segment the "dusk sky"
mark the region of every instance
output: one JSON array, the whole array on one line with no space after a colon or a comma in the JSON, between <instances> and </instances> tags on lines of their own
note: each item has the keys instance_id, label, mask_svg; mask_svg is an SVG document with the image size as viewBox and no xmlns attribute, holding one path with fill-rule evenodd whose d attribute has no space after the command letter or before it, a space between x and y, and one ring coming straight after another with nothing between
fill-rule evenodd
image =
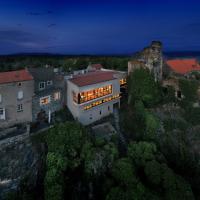
<instances>
[{"instance_id":1,"label":"dusk sky","mask_svg":"<svg viewBox=\"0 0 200 200\"><path fill-rule=\"evenodd\" d=\"M141 49L153 40L160 40L163 42L165 51L184 51L189 50L196 51L200 51L200 1L196 0L130 0L92 0L39 0L0 0L0 54L24 53L37 52L71 54L129 54Z\"/></svg>"}]
</instances>

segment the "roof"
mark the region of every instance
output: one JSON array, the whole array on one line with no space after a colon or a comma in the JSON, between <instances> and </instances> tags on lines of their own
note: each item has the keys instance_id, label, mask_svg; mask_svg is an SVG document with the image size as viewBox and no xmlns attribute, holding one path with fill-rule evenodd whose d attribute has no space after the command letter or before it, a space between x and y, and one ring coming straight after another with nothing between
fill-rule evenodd
<instances>
[{"instance_id":1,"label":"roof","mask_svg":"<svg viewBox=\"0 0 200 200\"><path fill-rule=\"evenodd\" d=\"M16 82L26 81L33 80L33 78L31 74L25 69L21 70L13 71L5 72L1 72L0 75L0 84L15 82Z\"/></svg>"},{"instance_id":2,"label":"roof","mask_svg":"<svg viewBox=\"0 0 200 200\"><path fill-rule=\"evenodd\" d=\"M34 78L34 80L43 81L53 80L54 78L54 68L52 67L38 67L34 68L28 68L28 70Z\"/></svg>"},{"instance_id":3,"label":"roof","mask_svg":"<svg viewBox=\"0 0 200 200\"><path fill-rule=\"evenodd\" d=\"M180 74L184 74L188 73L192 71L200 71L200 66L197 60L195 59L172 59L174 60L169 60L167 61L167 65L175 72Z\"/></svg>"},{"instance_id":4,"label":"roof","mask_svg":"<svg viewBox=\"0 0 200 200\"><path fill-rule=\"evenodd\" d=\"M111 71L97 71L93 72L88 72L90 73L75 76L71 79L70 80L71 82L80 87L88 85L96 84L99 83L112 80L116 79L116 77L114 77L114 75L115 73Z\"/></svg>"}]
</instances>

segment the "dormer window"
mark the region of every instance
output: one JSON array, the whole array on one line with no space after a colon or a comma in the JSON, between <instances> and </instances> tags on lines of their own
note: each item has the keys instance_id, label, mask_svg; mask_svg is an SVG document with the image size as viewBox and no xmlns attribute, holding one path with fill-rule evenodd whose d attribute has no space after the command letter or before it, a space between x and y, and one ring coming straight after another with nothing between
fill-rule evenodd
<instances>
[{"instance_id":1,"label":"dormer window","mask_svg":"<svg viewBox=\"0 0 200 200\"><path fill-rule=\"evenodd\" d=\"M45 88L45 82L40 82L39 85L39 90L44 90Z\"/></svg>"},{"instance_id":2,"label":"dormer window","mask_svg":"<svg viewBox=\"0 0 200 200\"><path fill-rule=\"evenodd\" d=\"M23 91L18 91L17 98L19 100L23 99Z\"/></svg>"},{"instance_id":3,"label":"dormer window","mask_svg":"<svg viewBox=\"0 0 200 200\"><path fill-rule=\"evenodd\" d=\"M46 82L48 83L47 84L48 86L53 84L53 82L54 81L50 80Z\"/></svg>"}]
</instances>

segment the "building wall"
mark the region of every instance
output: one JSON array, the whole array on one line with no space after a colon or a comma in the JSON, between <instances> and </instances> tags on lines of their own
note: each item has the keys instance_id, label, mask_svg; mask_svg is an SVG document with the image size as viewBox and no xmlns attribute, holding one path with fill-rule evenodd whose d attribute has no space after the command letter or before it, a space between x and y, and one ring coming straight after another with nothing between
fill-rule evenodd
<instances>
[{"instance_id":1,"label":"building wall","mask_svg":"<svg viewBox=\"0 0 200 200\"><path fill-rule=\"evenodd\" d=\"M34 94L34 81L22 81L24 82L20 82L22 86L18 86L18 83L9 83L0 85L0 93L2 96L2 103L0 103L0 108L5 108L5 115L6 119L4 120L0 120L0 128L8 127L17 124L21 123L32 122L32 97ZM19 100L17 99L18 91L23 91L23 99ZM23 112L17 112L17 107L18 103L23 105Z\"/></svg>"},{"instance_id":2,"label":"building wall","mask_svg":"<svg viewBox=\"0 0 200 200\"><path fill-rule=\"evenodd\" d=\"M50 111L51 114L62 109L63 105L63 98L64 98L62 90L58 89L59 90L56 90L49 92L45 94L36 94L33 98L33 122L36 122L38 119L38 114L42 111L44 111L46 115L46 117L47 119ZM50 96L50 100L49 104L44 105L40 105L40 99L47 96ZM60 92L60 100L54 100L54 93L57 93L55 92Z\"/></svg>"},{"instance_id":3,"label":"building wall","mask_svg":"<svg viewBox=\"0 0 200 200\"><path fill-rule=\"evenodd\" d=\"M120 105L120 99L115 99L109 102L104 103L84 111L84 107L96 101L101 100L107 97L110 97L114 95L118 95L120 92L120 86L119 81L120 80L116 79L114 80L108 81L101 83L91 85L82 87L79 87L74 84L69 80L67 82L67 105L73 116L76 119L84 125L87 125L92 123L100 119L113 113L113 104L118 103L119 107ZM106 96L96 99L87 102L82 104L77 104L73 102L73 98L72 91L76 93L102 87L107 85L112 85L113 91L111 92L113 93ZM108 108L109 105L109 110Z\"/></svg>"}]
</instances>

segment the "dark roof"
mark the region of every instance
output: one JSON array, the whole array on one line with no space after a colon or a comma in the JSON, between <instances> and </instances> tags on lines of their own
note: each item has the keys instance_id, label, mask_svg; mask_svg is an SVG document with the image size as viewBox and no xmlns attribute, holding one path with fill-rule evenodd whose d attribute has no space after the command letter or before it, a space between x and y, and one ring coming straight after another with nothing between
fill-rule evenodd
<instances>
[{"instance_id":1,"label":"dark roof","mask_svg":"<svg viewBox=\"0 0 200 200\"><path fill-rule=\"evenodd\" d=\"M31 74L25 69L16 71L5 72L1 72L0 75L0 84L15 82L19 82L33 80L33 78Z\"/></svg>"},{"instance_id":2,"label":"dark roof","mask_svg":"<svg viewBox=\"0 0 200 200\"><path fill-rule=\"evenodd\" d=\"M99 83L112 80L116 79L116 77L114 77L114 75L115 73L111 71L97 71L93 72L88 72L90 73L75 76L71 79L70 80L71 82L80 87L88 85L96 84Z\"/></svg>"},{"instance_id":3,"label":"dark roof","mask_svg":"<svg viewBox=\"0 0 200 200\"><path fill-rule=\"evenodd\" d=\"M200 71L200 66L197 60L195 59L172 59L174 60L169 60L166 62L167 64L171 69L172 70L177 73L181 74L185 74L193 71Z\"/></svg>"},{"instance_id":4,"label":"dark roof","mask_svg":"<svg viewBox=\"0 0 200 200\"><path fill-rule=\"evenodd\" d=\"M39 67L37 68L28 68L28 70L34 78L34 80L38 80L40 81L45 80L43 81L52 80L54 79L54 71L53 67Z\"/></svg>"}]
</instances>

